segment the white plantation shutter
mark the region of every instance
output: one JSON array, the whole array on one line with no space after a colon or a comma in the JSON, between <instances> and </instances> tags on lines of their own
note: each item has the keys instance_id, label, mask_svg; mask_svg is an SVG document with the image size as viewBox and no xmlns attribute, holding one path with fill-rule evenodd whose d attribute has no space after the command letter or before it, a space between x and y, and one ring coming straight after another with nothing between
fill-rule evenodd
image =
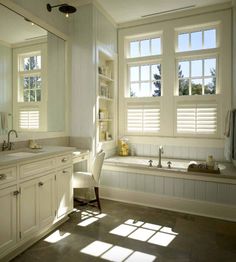
<instances>
[{"instance_id":1,"label":"white plantation shutter","mask_svg":"<svg viewBox=\"0 0 236 262\"><path fill-rule=\"evenodd\" d=\"M39 129L40 123L40 114L39 110L35 109L37 110L20 110L19 113L19 128L22 129Z\"/></svg>"},{"instance_id":2,"label":"white plantation shutter","mask_svg":"<svg viewBox=\"0 0 236 262\"><path fill-rule=\"evenodd\" d=\"M155 106L129 105L128 104L127 111L127 132L134 133L140 133L138 134L147 133L156 133L160 131L160 109Z\"/></svg>"},{"instance_id":3,"label":"white plantation shutter","mask_svg":"<svg viewBox=\"0 0 236 262\"><path fill-rule=\"evenodd\" d=\"M202 134L216 134L217 132L217 105L204 105L206 106L200 105L186 105L184 106L178 106L177 109L177 133Z\"/></svg>"}]
</instances>

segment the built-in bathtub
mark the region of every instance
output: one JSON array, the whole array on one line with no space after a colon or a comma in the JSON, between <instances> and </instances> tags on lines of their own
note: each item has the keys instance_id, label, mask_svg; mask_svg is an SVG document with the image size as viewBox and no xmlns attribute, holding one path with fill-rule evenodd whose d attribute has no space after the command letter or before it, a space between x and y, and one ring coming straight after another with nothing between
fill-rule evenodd
<instances>
[{"instance_id":1,"label":"built-in bathtub","mask_svg":"<svg viewBox=\"0 0 236 262\"><path fill-rule=\"evenodd\" d=\"M155 207L214 217L236 221L236 169L231 163L219 163L221 174L214 174L191 172L186 171L190 161L191 160L162 159L162 168L157 168L158 159L151 157L123 157L115 156L105 160L102 171L101 184L101 196L105 198L145 205ZM149 160L152 160L153 167L149 167ZM168 168L167 161L171 161L171 168Z\"/></svg>"}]
</instances>

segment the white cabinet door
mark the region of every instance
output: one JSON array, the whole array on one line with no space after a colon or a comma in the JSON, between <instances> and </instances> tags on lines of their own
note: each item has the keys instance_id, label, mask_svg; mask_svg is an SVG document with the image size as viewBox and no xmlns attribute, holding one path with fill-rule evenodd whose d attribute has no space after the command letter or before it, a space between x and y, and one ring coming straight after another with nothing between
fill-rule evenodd
<instances>
[{"instance_id":1,"label":"white cabinet door","mask_svg":"<svg viewBox=\"0 0 236 262\"><path fill-rule=\"evenodd\" d=\"M0 254L1 254L7 249L16 244L16 227L17 223L16 219L17 209L16 211L17 205L17 198L15 194L14 196L14 191L16 191L16 186L13 186L8 188L0 190Z\"/></svg>"},{"instance_id":2,"label":"white cabinet door","mask_svg":"<svg viewBox=\"0 0 236 262\"><path fill-rule=\"evenodd\" d=\"M39 225L39 221L38 192L38 179L34 179L29 181L22 183L20 187L21 191L20 196L20 226L21 238L23 239L29 236L32 236L38 229Z\"/></svg>"},{"instance_id":3,"label":"white cabinet door","mask_svg":"<svg viewBox=\"0 0 236 262\"><path fill-rule=\"evenodd\" d=\"M59 218L72 211L73 207L73 201L72 182L72 169L71 167L69 168L65 168L62 170L58 171L57 175L56 176L56 186L57 204L57 218Z\"/></svg>"},{"instance_id":4,"label":"white cabinet door","mask_svg":"<svg viewBox=\"0 0 236 262\"><path fill-rule=\"evenodd\" d=\"M40 178L38 181L39 203L39 219L40 227L43 227L52 223L55 217L55 192L54 188L55 184L55 174L50 174Z\"/></svg>"}]
</instances>

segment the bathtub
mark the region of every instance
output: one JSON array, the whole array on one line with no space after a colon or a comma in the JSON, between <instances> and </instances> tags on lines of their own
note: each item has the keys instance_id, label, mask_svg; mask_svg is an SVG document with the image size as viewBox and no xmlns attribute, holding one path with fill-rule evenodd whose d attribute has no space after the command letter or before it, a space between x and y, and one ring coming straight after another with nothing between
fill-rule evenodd
<instances>
[{"instance_id":1,"label":"bathtub","mask_svg":"<svg viewBox=\"0 0 236 262\"><path fill-rule=\"evenodd\" d=\"M213 217L232 221L236 221L236 169L231 163L219 163L221 174L214 174L195 172L189 172L186 170L191 160L169 159L162 158L162 168L157 168L158 158L130 156L126 157L114 156L105 160L103 165L101 179L100 190L102 198L111 199L119 201L154 207L193 214ZM149 160L153 160L153 167L149 167ZM171 161L171 168L168 168L167 161Z\"/></svg>"},{"instance_id":2,"label":"bathtub","mask_svg":"<svg viewBox=\"0 0 236 262\"><path fill-rule=\"evenodd\" d=\"M188 172L187 168L192 161L188 160L178 159L170 159L162 158L161 162L162 166L161 168L157 168L158 162L158 158L148 157L129 156L125 157L118 156L114 156L105 160L104 164L112 166L121 166L131 168L143 169L152 170L158 172L165 172L174 173L178 172L183 174L194 175L198 175L223 178L231 178L236 179L236 168L232 164L228 163L217 163L220 170L220 174L216 174L200 172ZM152 160L152 166L150 166L150 160ZM172 162L169 167L168 162ZM202 161L197 161L198 164Z\"/></svg>"}]
</instances>

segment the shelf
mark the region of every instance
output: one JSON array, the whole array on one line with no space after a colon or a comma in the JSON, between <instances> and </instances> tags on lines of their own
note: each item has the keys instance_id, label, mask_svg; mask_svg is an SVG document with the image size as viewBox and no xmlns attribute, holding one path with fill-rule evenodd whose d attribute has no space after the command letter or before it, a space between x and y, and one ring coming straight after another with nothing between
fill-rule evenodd
<instances>
[{"instance_id":1,"label":"shelf","mask_svg":"<svg viewBox=\"0 0 236 262\"><path fill-rule=\"evenodd\" d=\"M109 98L104 96L99 96L98 98L102 100L111 101L112 103L113 99L114 98Z\"/></svg>"},{"instance_id":2,"label":"shelf","mask_svg":"<svg viewBox=\"0 0 236 262\"><path fill-rule=\"evenodd\" d=\"M107 81L114 82L114 80L102 74L98 74L100 79L102 79Z\"/></svg>"},{"instance_id":3,"label":"shelf","mask_svg":"<svg viewBox=\"0 0 236 262\"><path fill-rule=\"evenodd\" d=\"M100 119L97 121L102 122L111 122L113 120L111 119Z\"/></svg>"},{"instance_id":4,"label":"shelf","mask_svg":"<svg viewBox=\"0 0 236 262\"><path fill-rule=\"evenodd\" d=\"M109 143L114 142L114 139L110 139L112 140L99 140L99 142L104 143Z\"/></svg>"}]
</instances>

